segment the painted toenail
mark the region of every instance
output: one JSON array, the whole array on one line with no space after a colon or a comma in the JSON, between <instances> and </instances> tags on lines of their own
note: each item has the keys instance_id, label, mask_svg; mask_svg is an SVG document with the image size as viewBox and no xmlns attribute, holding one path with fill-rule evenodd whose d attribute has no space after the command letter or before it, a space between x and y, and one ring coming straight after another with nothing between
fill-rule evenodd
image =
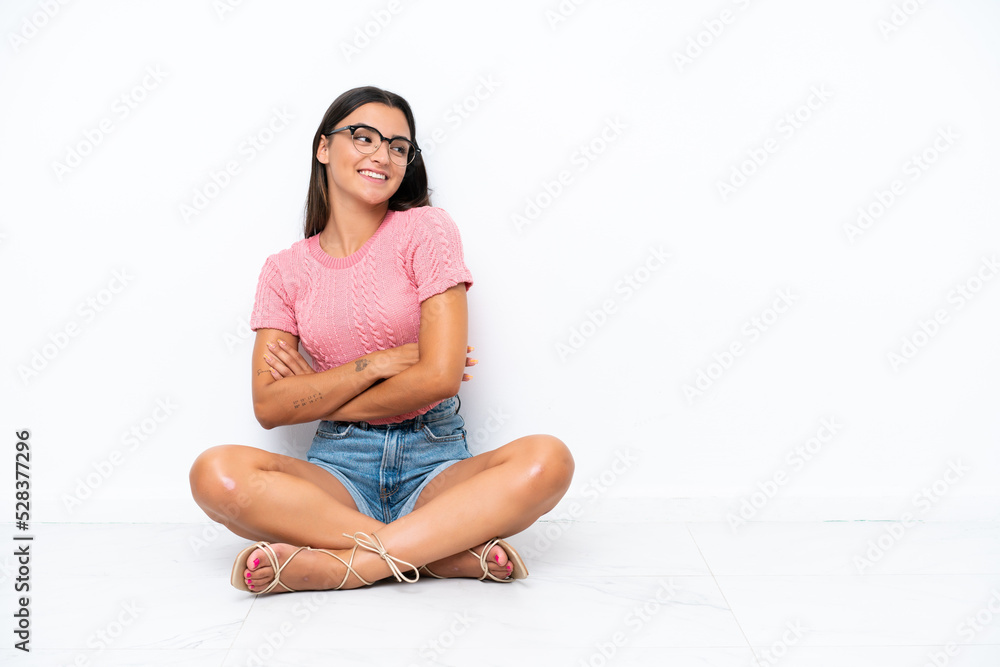
<instances>
[{"instance_id":1,"label":"painted toenail","mask_svg":"<svg viewBox=\"0 0 1000 667\"><path fill-rule=\"evenodd\" d=\"M496 554L495 556L495 560L498 564L499 562L499 554Z\"/></svg>"},{"instance_id":2,"label":"painted toenail","mask_svg":"<svg viewBox=\"0 0 1000 667\"><path fill-rule=\"evenodd\" d=\"M255 558L253 562L253 567L256 568L259 566L259 557L257 558Z\"/></svg>"}]
</instances>

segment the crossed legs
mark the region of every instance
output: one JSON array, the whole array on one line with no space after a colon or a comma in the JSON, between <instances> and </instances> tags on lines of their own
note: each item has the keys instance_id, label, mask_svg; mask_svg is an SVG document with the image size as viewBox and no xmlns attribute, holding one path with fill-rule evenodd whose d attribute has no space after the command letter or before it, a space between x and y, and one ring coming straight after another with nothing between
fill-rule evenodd
<instances>
[{"instance_id":1,"label":"crossed legs","mask_svg":"<svg viewBox=\"0 0 1000 667\"><path fill-rule=\"evenodd\" d=\"M208 449L195 460L189 475L194 499L210 517L243 538L270 541L281 565L301 545L330 550L349 562L355 542L342 534L376 533L390 555L418 566L424 565L440 576L481 576L479 559L467 552L494 537L505 537L522 531L555 506L568 488L575 464L565 443L547 434L521 437L499 448L456 463L435 478L422 492L413 512L387 525L358 512L350 494L331 474L308 462L250 447L229 444ZM348 576L344 564L318 551L302 551L281 573L281 581L298 590L326 590L344 582L344 589L363 585L356 577ZM353 559L353 569L370 582L392 575L387 563L376 554L359 548ZM274 579L267 557L258 549L248 557L247 567L258 590ZM506 553L497 545L488 556L491 573L502 578L508 573Z\"/></svg>"}]
</instances>

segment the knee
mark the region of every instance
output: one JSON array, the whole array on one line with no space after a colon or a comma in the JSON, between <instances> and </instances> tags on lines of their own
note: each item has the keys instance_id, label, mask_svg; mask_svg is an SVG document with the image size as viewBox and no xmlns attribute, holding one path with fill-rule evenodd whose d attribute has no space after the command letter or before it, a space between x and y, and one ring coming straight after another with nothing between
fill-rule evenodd
<instances>
[{"instance_id":1,"label":"knee","mask_svg":"<svg viewBox=\"0 0 1000 667\"><path fill-rule=\"evenodd\" d=\"M194 460L189 473L189 480L193 497L200 506L217 506L226 502L236 493L236 482L237 474L235 469L238 456L238 445L219 445L205 450Z\"/></svg>"},{"instance_id":2,"label":"knee","mask_svg":"<svg viewBox=\"0 0 1000 667\"><path fill-rule=\"evenodd\" d=\"M537 435L532 437L530 461L528 476L532 487L548 495L557 494L562 495L569 488L575 468L575 462L569 449L563 441L551 435Z\"/></svg>"}]
</instances>

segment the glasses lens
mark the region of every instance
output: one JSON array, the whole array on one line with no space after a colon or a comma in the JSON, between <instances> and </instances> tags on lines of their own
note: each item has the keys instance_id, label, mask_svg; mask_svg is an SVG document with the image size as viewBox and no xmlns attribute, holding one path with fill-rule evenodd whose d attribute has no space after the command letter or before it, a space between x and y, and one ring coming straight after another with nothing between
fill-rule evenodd
<instances>
[{"instance_id":1,"label":"glasses lens","mask_svg":"<svg viewBox=\"0 0 1000 667\"><path fill-rule=\"evenodd\" d=\"M354 130L353 136L354 144L359 151L365 154L371 154L376 150L380 142L379 136L372 130L363 127L359 127Z\"/></svg>"},{"instance_id":2,"label":"glasses lens","mask_svg":"<svg viewBox=\"0 0 1000 667\"><path fill-rule=\"evenodd\" d=\"M415 155L415 150L411 143L402 139L396 139L389 143L389 153L393 161L397 164L403 166L407 165L412 160Z\"/></svg>"}]
</instances>

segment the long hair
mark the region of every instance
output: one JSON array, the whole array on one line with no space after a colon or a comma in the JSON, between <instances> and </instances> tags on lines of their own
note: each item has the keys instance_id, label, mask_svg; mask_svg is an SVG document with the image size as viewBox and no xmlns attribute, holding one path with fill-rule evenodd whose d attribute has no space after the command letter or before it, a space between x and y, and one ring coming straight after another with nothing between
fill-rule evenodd
<instances>
[{"instance_id":1,"label":"long hair","mask_svg":"<svg viewBox=\"0 0 1000 667\"><path fill-rule=\"evenodd\" d=\"M316 156L321 138L337 128L338 124L360 106L370 103L379 103L402 111L407 121L412 139L416 141L415 121L409 105L404 98L396 94L376 87L366 86L349 90L340 95L328 108L316 133L312 145L312 166L305 210L304 237L308 238L319 233L325 228L330 216L329 193L325 165L318 160ZM422 156L419 152L407 167L401 184L388 203L389 210L402 211L415 207L431 205L426 171Z\"/></svg>"}]
</instances>

